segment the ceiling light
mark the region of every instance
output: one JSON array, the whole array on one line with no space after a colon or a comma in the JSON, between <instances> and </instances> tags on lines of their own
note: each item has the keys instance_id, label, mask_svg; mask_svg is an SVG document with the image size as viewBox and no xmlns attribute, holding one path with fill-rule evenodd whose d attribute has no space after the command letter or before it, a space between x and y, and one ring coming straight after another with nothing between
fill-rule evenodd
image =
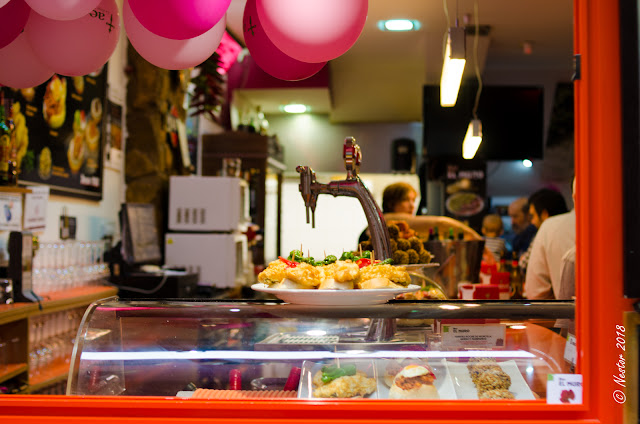
<instances>
[{"instance_id":1,"label":"ceiling light","mask_svg":"<svg viewBox=\"0 0 640 424\"><path fill-rule=\"evenodd\" d=\"M463 142L462 154L464 159L473 159L482 141L482 134L481 121L478 119L473 119L470 123Z\"/></svg>"},{"instance_id":2,"label":"ceiling light","mask_svg":"<svg viewBox=\"0 0 640 424\"><path fill-rule=\"evenodd\" d=\"M419 30L421 25L419 21L415 20L403 19L393 19L389 20L384 20L378 21L378 28L382 31L393 31L397 32L404 31L415 31Z\"/></svg>"},{"instance_id":3,"label":"ceiling light","mask_svg":"<svg viewBox=\"0 0 640 424\"><path fill-rule=\"evenodd\" d=\"M524 159L522 162L522 165L527 168L531 168L533 164L532 165L532 161L528 159Z\"/></svg>"},{"instance_id":4,"label":"ceiling light","mask_svg":"<svg viewBox=\"0 0 640 424\"><path fill-rule=\"evenodd\" d=\"M465 55L465 32L464 28L453 27L449 28L440 85L440 96L441 106L446 107L455 106L466 62Z\"/></svg>"},{"instance_id":5,"label":"ceiling light","mask_svg":"<svg viewBox=\"0 0 640 424\"><path fill-rule=\"evenodd\" d=\"M306 105L302 104L288 104L283 106L283 111L287 113L298 114L307 112L309 108Z\"/></svg>"}]
</instances>

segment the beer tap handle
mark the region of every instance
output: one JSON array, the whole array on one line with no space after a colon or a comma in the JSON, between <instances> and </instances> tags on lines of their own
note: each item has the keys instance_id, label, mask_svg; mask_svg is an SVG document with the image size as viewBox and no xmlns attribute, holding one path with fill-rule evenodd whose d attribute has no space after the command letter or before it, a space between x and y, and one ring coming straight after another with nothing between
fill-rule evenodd
<instances>
[{"instance_id":1,"label":"beer tap handle","mask_svg":"<svg viewBox=\"0 0 640 424\"><path fill-rule=\"evenodd\" d=\"M362 158L361 151L359 145L355 143L355 138L351 137L347 137L345 140L343 150L343 157L347 174L347 180L352 180L357 179Z\"/></svg>"},{"instance_id":2,"label":"beer tap handle","mask_svg":"<svg viewBox=\"0 0 640 424\"><path fill-rule=\"evenodd\" d=\"M296 170L300 175L300 179L299 190L305 204L306 212L306 223L310 222L310 211L311 209L312 227L315 227L315 211L317 194L312 191L312 186L316 181L315 174L309 166L297 166Z\"/></svg>"}]
</instances>

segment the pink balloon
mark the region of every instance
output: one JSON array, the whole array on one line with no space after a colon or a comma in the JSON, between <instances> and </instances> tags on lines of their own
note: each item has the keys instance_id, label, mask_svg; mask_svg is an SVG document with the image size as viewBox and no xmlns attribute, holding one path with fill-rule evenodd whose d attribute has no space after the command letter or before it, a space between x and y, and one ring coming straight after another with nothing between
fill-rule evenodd
<instances>
[{"instance_id":1,"label":"pink balloon","mask_svg":"<svg viewBox=\"0 0 640 424\"><path fill-rule=\"evenodd\" d=\"M17 89L34 87L43 83L52 76L54 72L43 64L34 53L29 43L28 43L26 34L23 32L10 44L0 50L0 63L4 64L0 68L0 84Z\"/></svg>"},{"instance_id":2,"label":"pink balloon","mask_svg":"<svg viewBox=\"0 0 640 424\"><path fill-rule=\"evenodd\" d=\"M162 37L178 40L182 40L196 37L210 30L225 14L232 0L129 0L132 11L140 23L151 32Z\"/></svg>"},{"instance_id":3,"label":"pink balloon","mask_svg":"<svg viewBox=\"0 0 640 424\"><path fill-rule=\"evenodd\" d=\"M256 8L256 0L247 0L243 17L243 28L245 43L252 57L260 68L270 75L276 78L289 81L301 80L309 77L315 74L322 69L326 62L318 63L308 63L297 60L290 57L285 54L274 45L266 34L260 22Z\"/></svg>"},{"instance_id":4,"label":"pink balloon","mask_svg":"<svg viewBox=\"0 0 640 424\"><path fill-rule=\"evenodd\" d=\"M81 18L84 15L88 14L96 7L97 7L101 0L25 0L34 11L48 18L58 20L73 20Z\"/></svg>"},{"instance_id":5,"label":"pink balloon","mask_svg":"<svg viewBox=\"0 0 640 424\"><path fill-rule=\"evenodd\" d=\"M308 62L324 62L335 58L346 52L356 41L364 27L368 9L368 0L257 0L257 11L266 33L275 45L287 55L298 60Z\"/></svg>"},{"instance_id":6,"label":"pink balloon","mask_svg":"<svg viewBox=\"0 0 640 424\"><path fill-rule=\"evenodd\" d=\"M193 67L203 62L212 55L219 45L226 27L226 20L224 16L213 28L201 35L187 40L177 40L161 37L149 31L137 20L130 7L129 1L125 0L123 8L123 16L124 24L129 40L138 53L149 62L161 68L168 69L185 69Z\"/></svg>"},{"instance_id":7,"label":"pink balloon","mask_svg":"<svg viewBox=\"0 0 640 424\"><path fill-rule=\"evenodd\" d=\"M89 74L104 65L114 51L118 41L120 30L120 22L118 10L115 0L102 0L98 6L89 14L79 19L68 21L62 21L50 19L34 12L27 23L26 30L28 40L37 56L41 59L43 63L59 74L69 76L79 76Z\"/></svg>"},{"instance_id":8,"label":"pink balloon","mask_svg":"<svg viewBox=\"0 0 640 424\"><path fill-rule=\"evenodd\" d=\"M0 49L8 45L17 38L24 28L30 15L31 10L24 0L12 0L0 9Z\"/></svg>"}]
</instances>

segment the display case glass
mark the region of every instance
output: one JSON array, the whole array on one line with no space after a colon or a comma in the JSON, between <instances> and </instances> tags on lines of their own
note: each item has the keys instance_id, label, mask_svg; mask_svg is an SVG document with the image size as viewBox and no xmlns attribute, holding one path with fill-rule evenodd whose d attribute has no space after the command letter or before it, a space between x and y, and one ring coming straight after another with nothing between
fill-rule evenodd
<instances>
[{"instance_id":1,"label":"display case glass","mask_svg":"<svg viewBox=\"0 0 640 424\"><path fill-rule=\"evenodd\" d=\"M67 389L68 395L135 396L173 396L184 398L228 399L241 398L290 398L318 400L324 398L403 399L502 399L533 400L546 398L547 375L572 373L571 366L564 358L566 339L550 328L572 322L574 306L572 301L392 301L386 304L354 306L322 306L286 304L279 301L126 301L113 298L91 304L84 317L74 349Z\"/></svg>"}]
</instances>

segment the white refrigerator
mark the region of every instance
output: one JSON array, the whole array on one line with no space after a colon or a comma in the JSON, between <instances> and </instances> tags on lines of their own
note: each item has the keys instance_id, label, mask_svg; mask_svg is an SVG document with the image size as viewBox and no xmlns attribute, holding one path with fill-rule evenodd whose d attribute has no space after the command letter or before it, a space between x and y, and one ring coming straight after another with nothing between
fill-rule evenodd
<instances>
[{"instance_id":1,"label":"white refrigerator","mask_svg":"<svg viewBox=\"0 0 640 424\"><path fill-rule=\"evenodd\" d=\"M248 185L245 180L236 177L196 176L172 176L170 180L169 195L169 231L165 236L165 262L167 266L184 267L189 272L199 272L199 285L222 289L246 284L253 272L253 268L248 250L246 231L250 222Z\"/></svg>"}]
</instances>

